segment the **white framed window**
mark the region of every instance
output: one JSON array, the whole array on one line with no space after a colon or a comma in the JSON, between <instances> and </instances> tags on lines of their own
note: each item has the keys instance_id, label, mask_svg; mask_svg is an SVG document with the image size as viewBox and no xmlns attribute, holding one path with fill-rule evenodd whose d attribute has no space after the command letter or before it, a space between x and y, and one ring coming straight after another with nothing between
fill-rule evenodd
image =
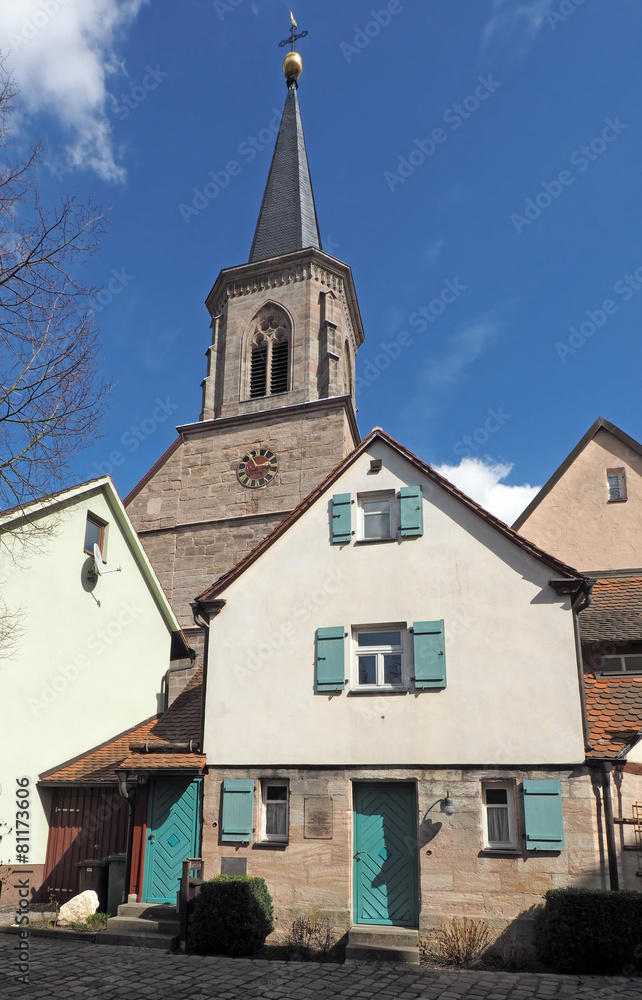
<instances>
[{"instance_id":1,"label":"white framed window","mask_svg":"<svg viewBox=\"0 0 642 1000\"><path fill-rule=\"evenodd\" d=\"M627 497L625 469L607 469L607 476L608 502L617 502L626 501Z\"/></svg>"},{"instance_id":2,"label":"white framed window","mask_svg":"<svg viewBox=\"0 0 642 1000\"><path fill-rule=\"evenodd\" d=\"M603 674L611 674L642 673L642 653L632 653L612 656L604 656L601 658L600 669Z\"/></svg>"},{"instance_id":3,"label":"white framed window","mask_svg":"<svg viewBox=\"0 0 642 1000\"><path fill-rule=\"evenodd\" d=\"M482 803L484 848L488 850L517 850L515 798L515 787L514 782L487 781L482 783Z\"/></svg>"},{"instance_id":4,"label":"white framed window","mask_svg":"<svg viewBox=\"0 0 642 1000\"><path fill-rule=\"evenodd\" d=\"M407 631L405 626L371 626L355 629L353 634L354 650L354 668L353 689L358 690L393 690L406 688L408 675L405 650L407 642Z\"/></svg>"},{"instance_id":5,"label":"white framed window","mask_svg":"<svg viewBox=\"0 0 642 1000\"><path fill-rule=\"evenodd\" d=\"M289 836L289 786L287 781L269 780L261 781L262 805L261 839L265 842L287 843Z\"/></svg>"},{"instance_id":6,"label":"white framed window","mask_svg":"<svg viewBox=\"0 0 642 1000\"><path fill-rule=\"evenodd\" d=\"M358 520L358 531L357 538L361 541L377 541L395 539L397 532L397 517L394 491L358 494L357 500Z\"/></svg>"}]
</instances>

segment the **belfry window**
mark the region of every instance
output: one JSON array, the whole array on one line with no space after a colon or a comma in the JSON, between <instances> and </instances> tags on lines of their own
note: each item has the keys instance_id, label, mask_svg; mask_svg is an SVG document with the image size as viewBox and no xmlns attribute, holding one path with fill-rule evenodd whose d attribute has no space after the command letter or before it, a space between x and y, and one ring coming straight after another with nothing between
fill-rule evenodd
<instances>
[{"instance_id":1,"label":"belfry window","mask_svg":"<svg viewBox=\"0 0 642 1000\"><path fill-rule=\"evenodd\" d=\"M289 390L291 326L286 314L276 307L267 306L262 309L255 320L253 335L250 342L249 359L248 395L251 399L284 393Z\"/></svg>"},{"instance_id":2,"label":"belfry window","mask_svg":"<svg viewBox=\"0 0 642 1000\"><path fill-rule=\"evenodd\" d=\"M250 398L260 397L266 395L267 370L267 357L268 351L266 342L257 343L252 346L251 357L250 388Z\"/></svg>"}]
</instances>

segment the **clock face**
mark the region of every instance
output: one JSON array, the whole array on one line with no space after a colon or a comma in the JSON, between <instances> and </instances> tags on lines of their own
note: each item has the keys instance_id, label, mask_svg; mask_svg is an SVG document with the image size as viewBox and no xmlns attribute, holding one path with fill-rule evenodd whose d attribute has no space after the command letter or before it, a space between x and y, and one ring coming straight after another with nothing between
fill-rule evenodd
<instances>
[{"instance_id":1,"label":"clock face","mask_svg":"<svg viewBox=\"0 0 642 1000\"><path fill-rule=\"evenodd\" d=\"M269 484L275 477L278 467L278 460L276 455L267 448L251 450L242 458L237 467L237 477L242 485L249 488L260 488Z\"/></svg>"}]
</instances>

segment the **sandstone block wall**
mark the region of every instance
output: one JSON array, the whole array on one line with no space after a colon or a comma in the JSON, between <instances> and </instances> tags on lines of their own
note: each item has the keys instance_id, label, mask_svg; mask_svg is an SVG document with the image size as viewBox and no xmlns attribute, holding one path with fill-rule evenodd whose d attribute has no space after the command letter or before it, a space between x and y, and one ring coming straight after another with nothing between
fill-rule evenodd
<instances>
[{"instance_id":1,"label":"sandstone block wall","mask_svg":"<svg viewBox=\"0 0 642 1000\"><path fill-rule=\"evenodd\" d=\"M353 859L352 782L368 780L411 781L417 789L418 821L417 857L420 887L420 932L424 932L452 916L485 917L498 932L541 901L544 893L551 888L568 885L607 887L600 865L595 799L588 769L556 770L418 769L267 769L211 768L205 781L202 849L206 879L219 874L223 857L246 857L248 875L264 876L274 899L277 935L286 933L295 917L308 915L312 911L331 920L336 930L347 931L352 923L352 871ZM559 779L562 785L566 850L554 853L520 852L513 856L483 851L481 780ZM255 778L255 841L248 846L220 843L222 782L225 778ZM290 825L288 846L260 843L260 779L288 779L290 790ZM304 798L317 795L333 797L333 839L304 839ZM440 813L436 800L443 798L449 789L458 811L451 817ZM522 796L518 795L517 814L523 817Z\"/></svg>"},{"instance_id":2,"label":"sandstone block wall","mask_svg":"<svg viewBox=\"0 0 642 1000\"><path fill-rule=\"evenodd\" d=\"M269 533L357 444L344 399L320 401L308 407L268 412L249 420L213 421L188 428L181 441L165 463L128 503L128 512L179 621L185 629L194 627L190 603L208 586L237 563ZM237 480L237 464L248 451L261 447L270 448L278 457L278 471L274 481L261 489L247 489Z\"/></svg>"}]
</instances>

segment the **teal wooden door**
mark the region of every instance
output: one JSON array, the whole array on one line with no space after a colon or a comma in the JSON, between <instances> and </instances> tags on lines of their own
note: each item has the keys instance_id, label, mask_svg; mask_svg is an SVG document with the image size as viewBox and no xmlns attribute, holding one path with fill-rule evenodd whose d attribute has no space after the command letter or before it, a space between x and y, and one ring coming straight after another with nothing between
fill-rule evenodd
<instances>
[{"instance_id":1,"label":"teal wooden door","mask_svg":"<svg viewBox=\"0 0 642 1000\"><path fill-rule=\"evenodd\" d=\"M201 779L157 779L150 782L143 884L143 901L153 903L175 903L180 881L183 859L197 856L200 818Z\"/></svg>"},{"instance_id":2,"label":"teal wooden door","mask_svg":"<svg viewBox=\"0 0 642 1000\"><path fill-rule=\"evenodd\" d=\"M373 783L354 785L354 923L359 924L373 924L412 927L418 927L417 858L417 825L415 789L412 785L400 783Z\"/></svg>"}]
</instances>

